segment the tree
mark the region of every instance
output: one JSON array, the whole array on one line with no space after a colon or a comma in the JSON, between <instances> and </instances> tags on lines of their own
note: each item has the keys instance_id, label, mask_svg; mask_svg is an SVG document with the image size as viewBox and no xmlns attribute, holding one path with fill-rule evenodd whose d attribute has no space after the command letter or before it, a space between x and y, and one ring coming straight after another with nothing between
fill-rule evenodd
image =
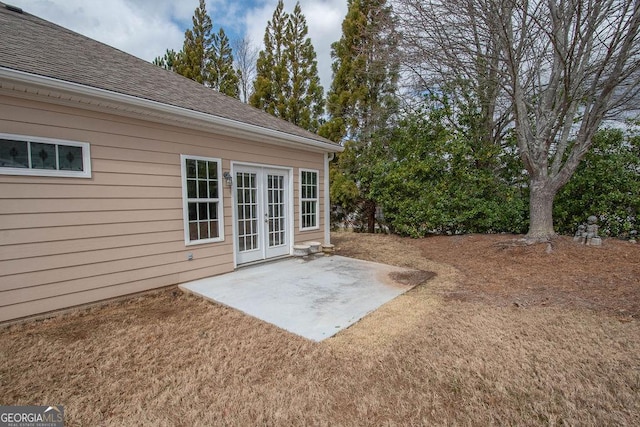
<instances>
[{"instance_id":1,"label":"tree","mask_svg":"<svg viewBox=\"0 0 640 427\"><path fill-rule=\"evenodd\" d=\"M423 102L422 108L406 112L396 127L388 145L389 156L393 161L383 159L376 164L371 189L374 198L383 209L385 223L393 232L418 238L433 233L457 234L462 233L510 232L521 233L526 226L526 200L519 187L511 182L509 174L498 174L487 168L477 168L479 154L475 149L473 140L469 139L467 134L450 125L451 106L443 103L437 97L428 97ZM502 171L508 170L508 159L504 159Z\"/></svg>"},{"instance_id":2,"label":"tree","mask_svg":"<svg viewBox=\"0 0 640 427\"><path fill-rule=\"evenodd\" d=\"M239 85L241 100L247 104L251 95L251 83L255 79L256 65L259 49L254 46L250 38L244 37L235 41L233 46L235 62L235 66L237 70L239 81Z\"/></svg>"},{"instance_id":3,"label":"tree","mask_svg":"<svg viewBox=\"0 0 640 427\"><path fill-rule=\"evenodd\" d=\"M178 53L177 53L172 49L167 49L163 56L159 56L154 59L153 64L159 66L163 68L171 71L175 71L175 66L178 60L177 57Z\"/></svg>"},{"instance_id":4,"label":"tree","mask_svg":"<svg viewBox=\"0 0 640 427\"><path fill-rule=\"evenodd\" d=\"M478 161L477 166L491 170L498 167L496 160L512 122L512 114L509 100L499 78L501 66L498 55L498 45L476 4L477 0L425 1L408 0L397 0L396 11L403 34L402 43L402 62L410 94L420 103L425 93L443 99L451 107L450 126L465 133Z\"/></svg>"},{"instance_id":5,"label":"tree","mask_svg":"<svg viewBox=\"0 0 640 427\"><path fill-rule=\"evenodd\" d=\"M458 61L450 54L446 59L453 69L463 69L471 60L480 62L489 71L487 83L503 91L508 102L502 103L513 115L513 125L519 154L529 177L529 229L526 238L531 241L544 241L554 237L553 204L556 194L569 180L592 145L594 136L604 118L624 111L638 94L640 80L640 42L638 38L640 23L640 3L636 0L542 0L519 2L512 0L454 0L459 7L458 13L449 17L466 25L439 28L435 41L441 50L457 46L463 53ZM445 1L400 0L405 6L404 13L431 17L429 21L446 18L442 13ZM471 22L475 23L479 32L464 28ZM417 33L430 30L419 27Z\"/></svg>"},{"instance_id":6,"label":"tree","mask_svg":"<svg viewBox=\"0 0 640 427\"><path fill-rule=\"evenodd\" d=\"M319 120L324 111L324 91L318 75L316 54L308 34L307 24L299 3L296 3L293 13L289 15L286 34L287 44L287 53L291 85L291 95L288 100L287 112L288 110L287 120L301 127L316 133L319 126Z\"/></svg>"},{"instance_id":7,"label":"tree","mask_svg":"<svg viewBox=\"0 0 640 427\"><path fill-rule=\"evenodd\" d=\"M213 89L215 89L222 93L235 98L239 98L239 79L238 74L234 67L234 59L229 40L222 28L220 28L219 32L214 36L211 57L209 64L209 83Z\"/></svg>"},{"instance_id":8,"label":"tree","mask_svg":"<svg viewBox=\"0 0 640 427\"><path fill-rule=\"evenodd\" d=\"M210 78L209 64L212 54L213 36L211 35L212 27L212 22L206 10L205 0L200 0L199 5L195 10L192 18L193 28L185 30L185 38L182 50L178 56L178 60L175 65L175 71L179 74L203 84L208 85Z\"/></svg>"},{"instance_id":9,"label":"tree","mask_svg":"<svg viewBox=\"0 0 640 427\"><path fill-rule=\"evenodd\" d=\"M328 96L327 106L330 117L320 130L321 135L345 144L345 152L338 157L337 167L344 176L344 188L351 192L355 185L359 190L360 206L364 209L368 230L373 233L375 225L376 202L370 195L370 186L374 172L373 166L381 156L385 156L385 145L392 119L397 109L397 88L399 63L397 55L398 37L391 9L384 0L349 0L347 14L342 24L342 35L340 40L332 44L333 80ZM336 187L332 196L334 200L343 196L335 193L341 189Z\"/></svg>"},{"instance_id":10,"label":"tree","mask_svg":"<svg viewBox=\"0 0 640 427\"><path fill-rule=\"evenodd\" d=\"M285 36L287 15L284 11L284 3L280 0L275 9L271 20L267 23L264 39L264 50L260 51L256 65L257 75L253 85L253 93L250 99L250 104L278 117L286 116L285 110L287 96L290 92L285 51Z\"/></svg>"},{"instance_id":11,"label":"tree","mask_svg":"<svg viewBox=\"0 0 640 427\"><path fill-rule=\"evenodd\" d=\"M317 70L316 54L311 41L307 36L308 28L298 2L291 15L284 12L283 0L280 0L265 31L264 44L265 48L259 54L257 65L257 75L253 85L253 91L249 102L254 106L313 132L317 131L323 110L323 89L320 85Z\"/></svg>"},{"instance_id":12,"label":"tree","mask_svg":"<svg viewBox=\"0 0 640 427\"><path fill-rule=\"evenodd\" d=\"M515 4L491 8L502 59L506 65L507 89L514 105L515 129L521 157L530 177L530 225L527 237L534 240L545 240L554 236L553 219L553 201L558 191L568 182L592 144L595 133L606 116L624 109L638 93L640 78L640 3L636 0L572 0L557 3L552 1L537 6L521 7Z\"/></svg>"},{"instance_id":13,"label":"tree","mask_svg":"<svg viewBox=\"0 0 640 427\"><path fill-rule=\"evenodd\" d=\"M213 26L211 19L207 13L205 0L200 0L199 5L195 10L192 19L193 27L185 31L185 37L182 50L177 52L168 49L163 57L158 57L154 60L154 64L173 71L227 95L237 98L239 97L238 76L233 64L233 56L229 41L222 27L217 34L212 34Z\"/></svg>"}]
</instances>

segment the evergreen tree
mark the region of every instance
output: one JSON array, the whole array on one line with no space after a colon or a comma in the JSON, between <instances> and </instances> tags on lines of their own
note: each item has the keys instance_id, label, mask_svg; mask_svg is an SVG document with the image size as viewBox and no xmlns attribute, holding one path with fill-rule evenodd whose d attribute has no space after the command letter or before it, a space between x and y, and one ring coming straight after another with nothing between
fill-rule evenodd
<instances>
[{"instance_id":1,"label":"evergreen tree","mask_svg":"<svg viewBox=\"0 0 640 427\"><path fill-rule=\"evenodd\" d=\"M252 95L250 99L250 104L267 112L277 117L285 118L286 105L288 96L291 91L289 87L285 48L285 36L287 15L284 11L283 1L279 0L272 18L267 24L264 39L264 50L260 51L257 62L257 74Z\"/></svg>"},{"instance_id":2,"label":"evergreen tree","mask_svg":"<svg viewBox=\"0 0 640 427\"><path fill-rule=\"evenodd\" d=\"M214 37L213 42L213 50L210 65L210 81L211 87L222 93L235 98L239 98L239 78L237 72L234 68L234 60L232 51L229 40L222 28L219 31Z\"/></svg>"},{"instance_id":3,"label":"evergreen tree","mask_svg":"<svg viewBox=\"0 0 640 427\"><path fill-rule=\"evenodd\" d=\"M371 136L386 125L395 112L397 105L396 98L399 63L397 53L399 37L396 31L391 9L384 0L349 0L347 14L342 24L343 35L340 40L332 44L333 72L333 81L328 95L327 106L331 119L322 127L321 134L337 142L345 138L365 143Z\"/></svg>"},{"instance_id":4,"label":"evergreen tree","mask_svg":"<svg viewBox=\"0 0 640 427\"><path fill-rule=\"evenodd\" d=\"M307 23L298 2L289 18L287 26L288 58L290 67L291 95L288 101L287 113L288 112L287 120L303 128L316 132L319 126L319 119L324 110L323 89L318 75L316 54L311 41L307 36L308 30Z\"/></svg>"},{"instance_id":5,"label":"evergreen tree","mask_svg":"<svg viewBox=\"0 0 640 427\"><path fill-rule=\"evenodd\" d=\"M342 24L343 33L340 40L332 44L332 59L333 81L329 92L327 105L330 118L320 129L320 134L337 142L345 142L345 152L340 155L335 166L341 175L345 190L352 194L354 186L359 189L358 202L369 232L374 232L376 203L371 193L371 183L374 178L376 164L387 161L385 148L388 130L397 108L396 98L399 64L397 53L399 39L391 9L384 0L349 0L347 14ZM341 198L341 187L332 187L334 199Z\"/></svg>"},{"instance_id":6,"label":"evergreen tree","mask_svg":"<svg viewBox=\"0 0 640 427\"><path fill-rule=\"evenodd\" d=\"M284 12L283 0L280 0L274 12L272 19L267 25L264 41L265 49L260 52L257 63L257 74L252 95L250 99L251 104L272 114L313 132L318 130L320 116L323 112L323 90L318 76L316 54L308 34L307 23L298 2L291 15Z\"/></svg>"},{"instance_id":7,"label":"evergreen tree","mask_svg":"<svg viewBox=\"0 0 640 427\"><path fill-rule=\"evenodd\" d=\"M227 36L221 27L217 34L212 34L213 26L212 21L206 10L205 0L200 0L199 5L195 10L192 18L193 28L185 30L185 37L182 51L176 52L168 49L163 57L157 57L153 62L154 64L173 71L213 89L232 97L239 98L239 78L238 73L234 68L233 53Z\"/></svg>"},{"instance_id":8,"label":"evergreen tree","mask_svg":"<svg viewBox=\"0 0 640 427\"><path fill-rule=\"evenodd\" d=\"M175 71L175 66L177 62L177 55L179 54L172 49L167 49L163 56L159 56L154 59L153 64L159 66L163 68L171 71Z\"/></svg>"},{"instance_id":9,"label":"evergreen tree","mask_svg":"<svg viewBox=\"0 0 640 427\"><path fill-rule=\"evenodd\" d=\"M178 56L178 60L175 65L175 71L179 74L203 84L209 86L210 78L208 65L212 57L213 38L211 34L212 30L212 22L206 10L205 0L200 0L199 5L195 10L192 18L193 28L185 30L185 38L182 50Z\"/></svg>"}]
</instances>

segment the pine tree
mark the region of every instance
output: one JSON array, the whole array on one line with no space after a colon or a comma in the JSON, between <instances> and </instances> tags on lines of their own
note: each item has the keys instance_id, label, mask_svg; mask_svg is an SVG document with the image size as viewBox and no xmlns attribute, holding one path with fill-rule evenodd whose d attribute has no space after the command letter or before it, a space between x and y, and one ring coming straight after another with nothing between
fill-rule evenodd
<instances>
[{"instance_id":1,"label":"pine tree","mask_svg":"<svg viewBox=\"0 0 640 427\"><path fill-rule=\"evenodd\" d=\"M238 73L234 68L233 53L227 36L221 27L217 34L212 34L213 26L211 18L207 13L205 0L200 0L192 18L193 28L185 30L185 37L182 51L176 52L168 49L163 57L158 57L154 60L154 64L173 71L213 89L232 97L239 98L239 78Z\"/></svg>"},{"instance_id":2,"label":"pine tree","mask_svg":"<svg viewBox=\"0 0 640 427\"><path fill-rule=\"evenodd\" d=\"M285 36L287 15L284 11L283 1L279 0L272 18L267 24L264 39L264 50L260 51L257 63L257 74L252 95L250 99L250 104L267 112L277 117L285 118L287 97L290 92L289 87L285 49Z\"/></svg>"},{"instance_id":3,"label":"pine tree","mask_svg":"<svg viewBox=\"0 0 640 427\"><path fill-rule=\"evenodd\" d=\"M287 26L288 58L290 69L291 95L288 100L287 115L287 120L299 126L314 132L318 130L320 117L324 110L323 89L318 75L316 54L311 41L307 36L308 30L307 23L298 2L289 18Z\"/></svg>"},{"instance_id":4,"label":"pine tree","mask_svg":"<svg viewBox=\"0 0 640 427\"><path fill-rule=\"evenodd\" d=\"M206 8L205 0L200 0L199 5L195 10L192 18L193 28L185 30L185 38L182 50L178 56L178 60L175 65L175 71L179 74L196 81L202 84L209 85L210 79L208 65L211 59L212 55L213 38L211 34L213 28L211 19L207 13Z\"/></svg>"},{"instance_id":5,"label":"pine tree","mask_svg":"<svg viewBox=\"0 0 640 427\"><path fill-rule=\"evenodd\" d=\"M340 40L332 44L333 72L333 80L328 96L327 104L330 120L321 128L321 134L337 142L345 138L353 140L365 141L378 130L384 127L395 111L399 63L397 52L399 39L391 11L385 0L349 0L347 14L342 24L343 35Z\"/></svg>"},{"instance_id":6,"label":"pine tree","mask_svg":"<svg viewBox=\"0 0 640 427\"><path fill-rule=\"evenodd\" d=\"M319 132L322 136L345 144L345 150L338 158L336 167L346 192L353 195L353 188L358 188L359 193L350 204L360 206L369 231L373 232L375 228L376 203L370 193L370 184L374 179L376 165L386 160L385 140L397 107L396 99L399 64L397 49L399 39L391 9L384 0L349 0L347 14L342 24L343 33L340 40L332 44L333 72L333 81L329 92L327 105L330 118L321 128ZM341 188L332 186L332 198L341 198Z\"/></svg>"},{"instance_id":7,"label":"pine tree","mask_svg":"<svg viewBox=\"0 0 640 427\"><path fill-rule=\"evenodd\" d=\"M257 74L250 103L259 108L313 132L318 130L320 116L323 112L323 90L318 76L316 54L308 34L308 28L299 3L297 3L292 14L284 12L283 0L280 0L274 12L272 19L267 25L264 41L265 49L260 52L257 63Z\"/></svg>"},{"instance_id":8,"label":"pine tree","mask_svg":"<svg viewBox=\"0 0 640 427\"><path fill-rule=\"evenodd\" d=\"M235 98L239 98L239 77L234 67L234 60L232 51L229 40L222 28L219 31L214 37L213 42L213 51L211 56L210 69L210 81L211 87L222 93Z\"/></svg>"},{"instance_id":9,"label":"pine tree","mask_svg":"<svg viewBox=\"0 0 640 427\"><path fill-rule=\"evenodd\" d=\"M153 64L165 69L172 71L175 71L175 67L177 60L177 55L179 54L172 49L167 49L163 56L159 56L154 59Z\"/></svg>"}]
</instances>

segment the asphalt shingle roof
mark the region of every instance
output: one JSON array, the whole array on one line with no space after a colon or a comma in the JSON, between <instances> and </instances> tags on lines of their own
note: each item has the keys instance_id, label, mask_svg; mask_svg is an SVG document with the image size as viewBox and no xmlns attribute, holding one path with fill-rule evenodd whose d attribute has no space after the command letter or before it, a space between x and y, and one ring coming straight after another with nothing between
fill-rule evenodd
<instances>
[{"instance_id":1,"label":"asphalt shingle roof","mask_svg":"<svg viewBox=\"0 0 640 427\"><path fill-rule=\"evenodd\" d=\"M325 143L332 142L287 122L179 75L109 46L27 13L11 10L0 2L0 66L7 68L110 91L184 108Z\"/></svg>"}]
</instances>

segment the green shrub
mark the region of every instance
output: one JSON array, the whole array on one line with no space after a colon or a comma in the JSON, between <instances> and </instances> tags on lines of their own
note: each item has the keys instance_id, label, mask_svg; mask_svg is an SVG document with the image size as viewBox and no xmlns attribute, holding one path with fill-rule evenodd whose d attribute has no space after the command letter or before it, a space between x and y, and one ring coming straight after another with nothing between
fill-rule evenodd
<instances>
[{"instance_id":1,"label":"green shrub","mask_svg":"<svg viewBox=\"0 0 640 427\"><path fill-rule=\"evenodd\" d=\"M593 147L587 154L571 179L557 194L554 205L554 216L556 231L565 234L573 234L580 223L584 223L590 214L599 217L600 234L612 236L626 236L630 230L639 228L638 215L640 211L640 137L626 135L622 130L614 129L598 131L595 137Z\"/></svg>"},{"instance_id":2,"label":"green shrub","mask_svg":"<svg viewBox=\"0 0 640 427\"><path fill-rule=\"evenodd\" d=\"M371 196L384 209L385 221L391 231L404 235L419 237L431 233L445 233L449 234L510 232L519 233L526 231L527 199L519 187L503 176L504 163L500 157L500 152L491 147L481 150L461 134L442 125L433 115L416 114L406 118L400 125L388 145L392 161L383 161L378 164L372 185Z\"/></svg>"}]
</instances>

